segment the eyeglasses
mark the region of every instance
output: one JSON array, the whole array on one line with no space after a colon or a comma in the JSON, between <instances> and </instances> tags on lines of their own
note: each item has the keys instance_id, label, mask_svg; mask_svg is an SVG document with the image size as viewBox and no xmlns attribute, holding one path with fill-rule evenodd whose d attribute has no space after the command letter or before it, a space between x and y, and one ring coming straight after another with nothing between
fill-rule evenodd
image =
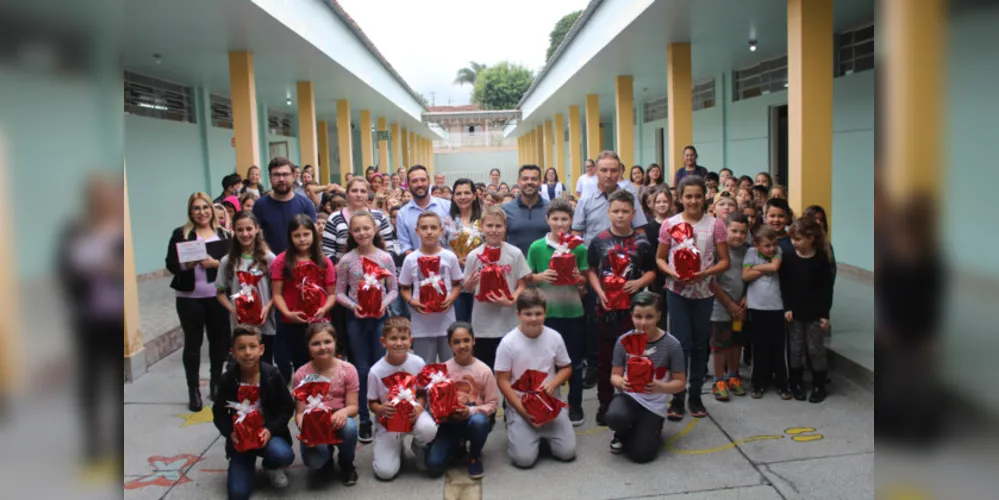
<instances>
[{"instance_id":1,"label":"eyeglasses","mask_svg":"<svg viewBox=\"0 0 999 500\"><path fill-rule=\"evenodd\" d=\"M283 178L292 177L294 173L273 173L273 172L269 175L273 178Z\"/></svg>"}]
</instances>

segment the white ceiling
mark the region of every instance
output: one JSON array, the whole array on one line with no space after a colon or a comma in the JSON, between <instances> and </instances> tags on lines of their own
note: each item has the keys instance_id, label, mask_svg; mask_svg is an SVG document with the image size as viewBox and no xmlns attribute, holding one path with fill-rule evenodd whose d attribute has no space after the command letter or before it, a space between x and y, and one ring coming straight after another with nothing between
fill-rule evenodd
<instances>
[{"instance_id":1,"label":"white ceiling","mask_svg":"<svg viewBox=\"0 0 999 500\"><path fill-rule=\"evenodd\" d=\"M189 85L204 86L214 93L229 95L228 52L238 50L253 52L257 98L269 107L293 112L297 109L296 81L313 81L317 118L336 122L336 100L346 98L350 102L353 122L358 123L360 109L370 109L373 125L376 118L385 117L387 121L432 137L430 129L398 107L293 31L248 0L127 0L124 4L124 21L122 63L125 69ZM152 54L161 54L161 62L157 65ZM289 96L294 100L290 107L285 103Z\"/></svg>"},{"instance_id":2,"label":"white ceiling","mask_svg":"<svg viewBox=\"0 0 999 500\"><path fill-rule=\"evenodd\" d=\"M646 101L666 96L666 48L669 43L690 42L694 83L703 81L736 68L746 67L756 62L787 54L787 21L786 0L656 0L646 11L588 62L515 130L512 135L526 133L556 113L567 113L569 105L585 106L585 94L597 93L600 97L600 112L602 119L611 119L614 113L614 76L631 74L634 78L634 97L636 101ZM874 21L875 0L834 0L834 30L838 32L866 25ZM754 37L758 43L757 52L750 52L748 41ZM600 29L588 24L584 29Z\"/></svg>"}]
</instances>

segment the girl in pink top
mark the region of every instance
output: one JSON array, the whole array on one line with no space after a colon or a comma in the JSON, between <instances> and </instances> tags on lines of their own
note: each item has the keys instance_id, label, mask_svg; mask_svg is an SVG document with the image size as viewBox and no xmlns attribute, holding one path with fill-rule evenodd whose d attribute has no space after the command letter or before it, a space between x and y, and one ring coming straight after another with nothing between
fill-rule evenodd
<instances>
[{"instance_id":1,"label":"girl in pink top","mask_svg":"<svg viewBox=\"0 0 999 500\"><path fill-rule=\"evenodd\" d=\"M331 380L330 391L322 397L323 403L333 411L331 425L337 430L336 434L343 441L340 445L322 445L310 447L300 442L300 449L304 464L310 469L317 470L331 466L334 446L338 448L338 462L342 480L348 486L355 484L357 480L357 473L354 464L354 458L358 435L357 427L353 419L358 414L359 402L359 384L358 373L351 363L337 358L335 333L333 327L327 323L310 324L305 335L311 360L296 371L292 381L292 387L298 387L309 375L319 375ZM296 423L301 427L305 406L304 402L298 401L296 409Z\"/></svg>"},{"instance_id":2,"label":"girl in pink top","mask_svg":"<svg viewBox=\"0 0 999 500\"><path fill-rule=\"evenodd\" d=\"M687 367L690 392L688 402L692 416L699 418L705 417L707 412L701 401L701 388L707 369L707 351L711 328L710 318L713 306L713 295L709 287L713 276L727 270L729 266L729 253L727 245L727 233L724 223L706 213L706 188L704 180L695 174L683 178L675 190L684 208L682 212L666 220L660 229L657 263L661 271L666 274L666 296L669 313L669 332L681 342ZM676 272L671 249L681 243L672 238L670 232L673 227L682 223L689 223L693 228L695 246L700 253L701 269L692 279L681 280ZM685 391L674 396L667 410L667 418L674 421L681 420L685 412Z\"/></svg>"},{"instance_id":3,"label":"girl in pink top","mask_svg":"<svg viewBox=\"0 0 999 500\"><path fill-rule=\"evenodd\" d=\"M438 477L443 474L454 454L468 442L468 473L471 478L478 479L484 476L484 469L481 460L481 451L491 429L491 422L498 407L498 390L492 370L484 363L473 356L474 332L470 323L458 321L452 324L447 331L448 342L454 353L454 357L446 362L448 377L458 385L459 401L466 406L448 420L439 424L436 438L429 448L426 463L430 477Z\"/></svg>"}]
</instances>

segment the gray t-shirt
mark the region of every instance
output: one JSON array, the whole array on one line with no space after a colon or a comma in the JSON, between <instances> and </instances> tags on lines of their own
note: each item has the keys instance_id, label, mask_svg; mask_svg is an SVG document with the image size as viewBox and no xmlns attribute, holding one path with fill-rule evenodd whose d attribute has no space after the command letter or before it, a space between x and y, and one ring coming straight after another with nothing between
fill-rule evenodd
<instances>
[{"instance_id":1,"label":"gray t-shirt","mask_svg":"<svg viewBox=\"0 0 999 500\"><path fill-rule=\"evenodd\" d=\"M651 359L655 367L655 381L669 380L670 373L685 373L685 364L682 346L678 340L669 333L665 333L659 340L647 344L644 355ZM641 405L656 415L665 416L668 400L673 396L665 394L652 394L624 392ZM612 367L627 367L627 355L619 337L615 345L612 358Z\"/></svg>"},{"instance_id":2,"label":"gray t-shirt","mask_svg":"<svg viewBox=\"0 0 999 500\"><path fill-rule=\"evenodd\" d=\"M745 285L742 277L743 265L749 246L744 244L742 247L729 247L730 266L725 272L715 276L716 282L730 299L737 303L741 300L745 292ZM731 315L722 302L716 298L714 302L711 318L712 321L724 322L732 320Z\"/></svg>"},{"instance_id":3,"label":"gray t-shirt","mask_svg":"<svg viewBox=\"0 0 999 500\"><path fill-rule=\"evenodd\" d=\"M749 283L746 291L748 308L766 311L783 311L783 305L778 272L764 274L759 278ZM775 255L769 259L760 255L755 247L749 249L743 262L743 267L751 267L756 265L769 263L773 259L780 259L782 255L781 249L777 246Z\"/></svg>"},{"instance_id":4,"label":"gray t-shirt","mask_svg":"<svg viewBox=\"0 0 999 500\"><path fill-rule=\"evenodd\" d=\"M220 261L218 275L215 283L218 290L223 291L232 300L232 295L240 292L240 284L236 273L229 275L229 256L225 255ZM262 270L263 276L258 285L258 289L264 306L272 299L271 287L270 266L275 259L275 255L268 251L266 255L267 267ZM262 335L276 335L275 307L273 305L265 323L259 326ZM237 267L237 271L248 271L254 260L244 256ZM233 329L236 325L235 318L230 315L230 321Z\"/></svg>"}]
</instances>

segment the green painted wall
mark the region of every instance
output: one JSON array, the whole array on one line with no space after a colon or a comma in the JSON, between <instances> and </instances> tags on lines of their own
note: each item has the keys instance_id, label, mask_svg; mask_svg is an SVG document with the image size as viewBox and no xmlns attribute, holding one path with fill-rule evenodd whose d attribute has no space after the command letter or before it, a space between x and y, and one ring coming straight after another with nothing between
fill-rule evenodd
<instances>
[{"instance_id":1,"label":"green painted wall","mask_svg":"<svg viewBox=\"0 0 999 500\"><path fill-rule=\"evenodd\" d=\"M999 244L999 237L993 229L996 225L991 204L999 184L999 171L996 167L995 148L999 141L999 127L995 124L999 113L999 101L996 92L999 75L999 58L995 50L999 43L999 6L958 13L948 29L950 38L947 55L949 87L945 103L946 123L943 128L947 142L944 163L946 175L941 179L946 199L941 221L944 225L943 240L947 251L955 266L967 272L999 279L999 261L993 253Z\"/></svg>"}]
</instances>

